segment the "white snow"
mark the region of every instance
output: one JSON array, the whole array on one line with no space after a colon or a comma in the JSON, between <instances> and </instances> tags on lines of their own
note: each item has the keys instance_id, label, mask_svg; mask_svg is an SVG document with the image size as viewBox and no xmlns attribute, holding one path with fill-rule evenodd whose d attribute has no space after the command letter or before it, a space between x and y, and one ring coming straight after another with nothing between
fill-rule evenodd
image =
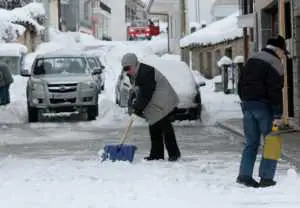
<instances>
[{"instance_id":1,"label":"white snow","mask_svg":"<svg viewBox=\"0 0 300 208\"><path fill-rule=\"evenodd\" d=\"M282 173L278 187L267 189L256 189L246 188L236 185L234 181L236 163L227 161L224 165L216 158L206 156L190 162L169 163L165 162L153 162L149 163L140 161L131 165L127 163L101 163L97 161L59 160L29 160L17 158L8 158L1 161L0 184L1 182L0 197L1 207L18 208L28 207L33 208L63 208L68 207L75 208L79 207L92 208L112 207L119 208L141 208L165 207L180 208L184 207L195 208L204 207L217 208L221 207L228 208L243 208L248 207L255 208L262 207L283 208L299 208L298 201L300 180L293 168ZM223 168L215 168L216 164Z\"/></svg>"},{"instance_id":2,"label":"white snow","mask_svg":"<svg viewBox=\"0 0 300 208\"><path fill-rule=\"evenodd\" d=\"M148 56L144 58L143 57L142 62L153 66L165 75L168 79L171 84L174 88L179 97L180 101L178 105L179 108L183 108L194 107L193 105L193 101L196 95L197 91L196 92L197 87L192 73L188 66L184 62L180 61L171 60L163 59L157 56Z\"/></svg>"},{"instance_id":3,"label":"white snow","mask_svg":"<svg viewBox=\"0 0 300 208\"><path fill-rule=\"evenodd\" d=\"M230 40L234 39L238 37L242 37L242 29L238 27L237 22L237 18L239 14L239 12L237 12L221 20L213 22L206 27L181 39L180 44L181 47L186 47L193 44L205 45L214 44L225 41L226 40Z\"/></svg>"},{"instance_id":4,"label":"white snow","mask_svg":"<svg viewBox=\"0 0 300 208\"><path fill-rule=\"evenodd\" d=\"M221 67L225 65L231 65L233 63L231 59L228 57L227 56L223 56L217 63L218 67Z\"/></svg>"},{"instance_id":5,"label":"white snow","mask_svg":"<svg viewBox=\"0 0 300 208\"><path fill-rule=\"evenodd\" d=\"M0 39L3 38L8 38L9 35L11 35L13 40L14 40L19 36L23 34L25 30L25 28L17 23L27 22L31 24L35 28L37 32L40 32L45 28L39 24L36 19L39 17L44 17L45 15L45 11L44 7L42 3L32 2L34 3L30 3L25 6L21 8L16 8L10 11L4 9L0 9L0 23L1 21L0 30Z\"/></svg>"},{"instance_id":6,"label":"white snow","mask_svg":"<svg viewBox=\"0 0 300 208\"><path fill-rule=\"evenodd\" d=\"M0 43L0 56L21 56L22 54L24 55L26 54L28 50L26 46L22 44L16 43Z\"/></svg>"},{"instance_id":7,"label":"white snow","mask_svg":"<svg viewBox=\"0 0 300 208\"><path fill-rule=\"evenodd\" d=\"M235 57L234 58L233 63L245 63L244 56L237 56Z\"/></svg>"}]
</instances>

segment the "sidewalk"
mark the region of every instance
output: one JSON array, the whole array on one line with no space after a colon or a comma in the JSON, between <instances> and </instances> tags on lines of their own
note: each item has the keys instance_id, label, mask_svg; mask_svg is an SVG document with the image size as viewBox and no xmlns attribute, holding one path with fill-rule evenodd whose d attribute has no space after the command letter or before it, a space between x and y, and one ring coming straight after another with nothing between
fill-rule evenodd
<instances>
[{"instance_id":1,"label":"sidewalk","mask_svg":"<svg viewBox=\"0 0 300 208\"><path fill-rule=\"evenodd\" d=\"M290 161L300 169L300 132L296 132L298 133L287 134L283 135L283 144L282 157L287 159ZM244 137L242 119L240 118L234 118L218 122L217 124L221 127L232 132L237 134L241 136L242 142L244 141Z\"/></svg>"}]
</instances>

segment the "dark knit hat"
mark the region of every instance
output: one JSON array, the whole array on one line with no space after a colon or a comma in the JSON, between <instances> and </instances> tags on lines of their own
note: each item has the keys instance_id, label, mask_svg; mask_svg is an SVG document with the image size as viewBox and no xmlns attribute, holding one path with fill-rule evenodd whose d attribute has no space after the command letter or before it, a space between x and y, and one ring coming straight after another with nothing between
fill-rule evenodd
<instances>
[{"instance_id":1,"label":"dark knit hat","mask_svg":"<svg viewBox=\"0 0 300 208\"><path fill-rule=\"evenodd\" d=\"M288 50L287 49L285 40L282 36L278 35L277 37L268 39L267 44L268 45L269 45L279 48L285 52L285 54L289 54Z\"/></svg>"}]
</instances>

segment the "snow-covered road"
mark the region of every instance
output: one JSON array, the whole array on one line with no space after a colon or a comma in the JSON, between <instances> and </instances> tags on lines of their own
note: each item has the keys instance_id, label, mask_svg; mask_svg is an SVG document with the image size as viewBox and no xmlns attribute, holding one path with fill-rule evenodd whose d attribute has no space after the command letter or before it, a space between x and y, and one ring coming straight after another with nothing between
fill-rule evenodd
<instances>
[{"instance_id":1,"label":"snow-covered road","mask_svg":"<svg viewBox=\"0 0 300 208\"><path fill-rule=\"evenodd\" d=\"M3 142L0 146L0 207L61 208L70 207L74 208L81 207L87 208L120 207L208 207L217 208L222 207L239 208L276 207L294 208L299 207L300 180L295 171L286 161L281 161L277 176L278 186L267 189L254 189L241 187L235 183L239 162L241 147L239 138L225 131L213 126L205 126L195 123L191 125L174 125L183 157L180 162L172 163L166 161L152 162L146 162L141 159L147 154L149 149L149 136L146 126L135 126L130 133L130 143L135 143L139 147L133 164L122 162L113 163L109 161L101 163L98 158L98 152L106 144L116 143L123 132L122 128L108 129L76 123L53 125L45 123L33 126L28 124L10 125L1 130L1 138ZM16 138L22 136L22 142Z\"/></svg>"}]
</instances>

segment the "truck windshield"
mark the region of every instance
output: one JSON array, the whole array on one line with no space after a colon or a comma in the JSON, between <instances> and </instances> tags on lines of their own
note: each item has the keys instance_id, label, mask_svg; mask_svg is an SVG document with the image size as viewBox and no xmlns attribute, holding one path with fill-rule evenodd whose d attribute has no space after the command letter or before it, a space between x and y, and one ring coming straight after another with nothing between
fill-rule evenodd
<instances>
[{"instance_id":1,"label":"truck windshield","mask_svg":"<svg viewBox=\"0 0 300 208\"><path fill-rule=\"evenodd\" d=\"M41 58L36 61L33 70L33 74L36 75L41 75L60 74L87 74L89 73L88 69L87 64L84 58L78 57L61 57L57 58Z\"/></svg>"}]
</instances>

